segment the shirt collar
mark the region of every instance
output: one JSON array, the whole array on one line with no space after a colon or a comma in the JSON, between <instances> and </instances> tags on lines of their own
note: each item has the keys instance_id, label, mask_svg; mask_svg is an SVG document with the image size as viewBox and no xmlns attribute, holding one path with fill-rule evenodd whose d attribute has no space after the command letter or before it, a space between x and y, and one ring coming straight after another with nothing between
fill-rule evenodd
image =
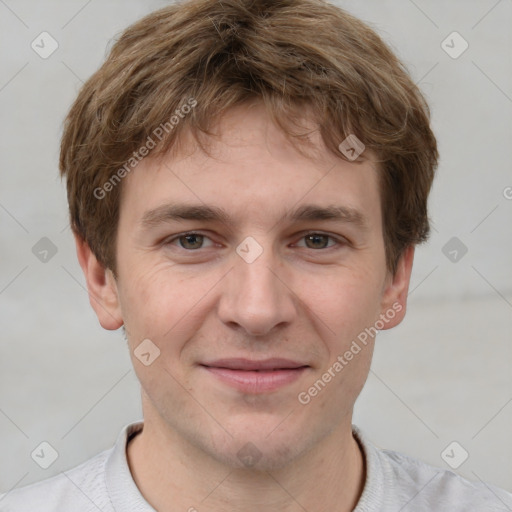
<instances>
[{"instance_id":1,"label":"shirt collar","mask_svg":"<svg viewBox=\"0 0 512 512\"><path fill-rule=\"evenodd\" d=\"M150 506L140 492L134 481L130 471L126 451L127 445L130 439L142 430L143 426L143 421L129 424L122 429L118 437L112 452L106 462L105 475L107 490L113 507L116 512L123 512L127 511L136 512L157 512L154 508Z\"/></svg>"},{"instance_id":2,"label":"shirt collar","mask_svg":"<svg viewBox=\"0 0 512 512\"><path fill-rule=\"evenodd\" d=\"M129 510L133 512L158 512L150 506L140 492L133 479L129 466L126 451L129 440L143 430L143 420L124 426L119 435L115 445L106 463L105 479L108 493L113 507L116 512L123 512ZM382 463L377 453L377 449L366 437L359 427L352 425L352 432L362 451L365 461L365 470L366 474L365 483L362 494L353 512L378 512L384 504L384 479Z\"/></svg>"}]
</instances>

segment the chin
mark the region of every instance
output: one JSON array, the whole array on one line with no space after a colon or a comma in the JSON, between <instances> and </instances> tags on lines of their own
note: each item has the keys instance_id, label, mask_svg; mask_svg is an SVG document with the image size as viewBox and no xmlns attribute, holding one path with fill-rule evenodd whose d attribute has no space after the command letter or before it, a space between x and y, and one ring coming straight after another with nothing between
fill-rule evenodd
<instances>
[{"instance_id":1,"label":"chin","mask_svg":"<svg viewBox=\"0 0 512 512\"><path fill-rule=\"evenodd\" d=\"M303 451L296 445L291 446L289 441L283 440L279 442L270 443L256 440L256 443L248 439L244 442L236 441L225 451L214 450L213 457L220 462L234 469L242 469L261 472L281 470L293 462Z\"/></svg>"},{"instance_id":2,"label":"chin","mask_svg":"<svg viewBox=\"0 0 512 512\"><path fill-rule=\"evenodd\" d=\"M273 471L285 468L304 454L324 436L324 432L319 432L315 435L311 435L311 429L302 428L297 423L287 427L276 427L283 418L277 422L275 416L272 422L263 420L258 422L256 418L250 418L246 421L231 425L228 431L233 434L233 437L225 435L220 438L213 436L210 440L214 442L202 447L216 460L232 468L245 469L256 471ZM304 436L304 432L309 432L309 437ZM289 431L291 426L294 431Z\"/></svg>"}]
</instances>

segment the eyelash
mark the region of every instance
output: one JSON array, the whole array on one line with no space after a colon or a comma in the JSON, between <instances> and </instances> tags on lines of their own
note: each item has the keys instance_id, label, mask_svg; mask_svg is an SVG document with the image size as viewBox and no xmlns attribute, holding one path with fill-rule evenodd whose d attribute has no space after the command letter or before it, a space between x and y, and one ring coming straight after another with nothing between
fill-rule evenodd
<instances>
[{"instance_id":1,"label":"eyelash","mask_svg":"<svg viewBox=\"0 0 512 512\"><path fill-rule=\"evenodd\" d=\"M338 246L344 246L349 245L349 241L343 238L339 238L329 234L321 232L315 231L310 231L302 234L300 238L302 240L309 236L314 235L318 235L326 237L331 240L335 242L333 245L324 248L316 249L305 247L302 248L313 250L311 251L325 251L329 249L332 249ZM178 241L180 238L188 236L201 236L205 238L210 239L208 236L200 232L187 232L176 235L170 239L165 240L163 245L172 245L173 242ZM204 248L202 247L195 249L187 249L183 247L178 248L191 253L196 252Z\"/></svg>"}]
</instances>

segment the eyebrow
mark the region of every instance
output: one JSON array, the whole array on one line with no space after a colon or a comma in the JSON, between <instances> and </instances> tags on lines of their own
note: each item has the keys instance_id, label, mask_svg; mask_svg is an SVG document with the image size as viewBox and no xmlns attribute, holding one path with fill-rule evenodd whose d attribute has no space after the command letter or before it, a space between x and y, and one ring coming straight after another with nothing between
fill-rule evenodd
<instances>
[{"instance_id":1,"label":"eyebrow","mask_svg":"<svg viewBox=\"0 0 512 512\"><path fill-rule=\"evenodd\" d=\"M190 220L216 222L228 224L232 222L230 215L223 209L215 206L203 205L171 204L166 204L145 212L140 222L143 229L149 229L164 223L180 220ZM331 220L354 224L358 227L363 229L367 227L368 223L366 216L358 210L351 207L334 205L320 206L312 204L305 204L285 214L282 220L299 222L302 221L310 221Z\"/></svg>"}]
</instances>

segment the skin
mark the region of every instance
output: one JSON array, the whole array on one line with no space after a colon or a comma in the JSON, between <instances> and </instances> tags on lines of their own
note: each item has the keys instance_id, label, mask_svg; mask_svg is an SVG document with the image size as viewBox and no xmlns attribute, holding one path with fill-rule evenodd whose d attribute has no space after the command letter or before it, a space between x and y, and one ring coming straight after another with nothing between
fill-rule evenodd
<instances>
[{"instance_id":1,"label":"skin","mask_svg":"<svg viewBox=\"0 0 512 512\"><path fill-rule=\"evenodd\" d=\"M129 443L127 454L134 480L147 501L158 510L241 511L351 511L362 493L366 474L364 458L351 430L353 406L368 376L373 349L373 339L305 406L298 401L298 393L308 390L365 329L398 304L402 307L383 328L395 327L404 316L414 249L406 249L393 276L387 271L376 165L367 151L363 163L348 162L329 153L316 132L311 133L315 158L301 156L268 118L260 104L231 109L218 123L219 138L212 139L209 157L187 136L182 150L159 161L146 157L124 181L117 238L117 279L95 259L86 243L76 238L78 257L87 281L91 303L103 328L117 329L124 324L135 371L141 383L145 429ZM220 357L242 357L261 360L270 357L291 358L309 366L297 380L271 393L244 393L225 384L198 364ZM175 202L224 208L230 219L224 221L174 220L145 229L140 222L145 212L162 205ZM288 221L283 215L304 204L355 208L364 218L364 226L344 220ZM147 367L134 356L135 348L147 337L160 349L160 356ZM248 264L235 250L248 235L254 238L264 251L254 262ZM261 458L252 466L246 466L236 453L250 442ZM206 236L202 239L175 237L191 231ZM308 243L307 233L328 235Z\"/></svg>"}]
</instances>

